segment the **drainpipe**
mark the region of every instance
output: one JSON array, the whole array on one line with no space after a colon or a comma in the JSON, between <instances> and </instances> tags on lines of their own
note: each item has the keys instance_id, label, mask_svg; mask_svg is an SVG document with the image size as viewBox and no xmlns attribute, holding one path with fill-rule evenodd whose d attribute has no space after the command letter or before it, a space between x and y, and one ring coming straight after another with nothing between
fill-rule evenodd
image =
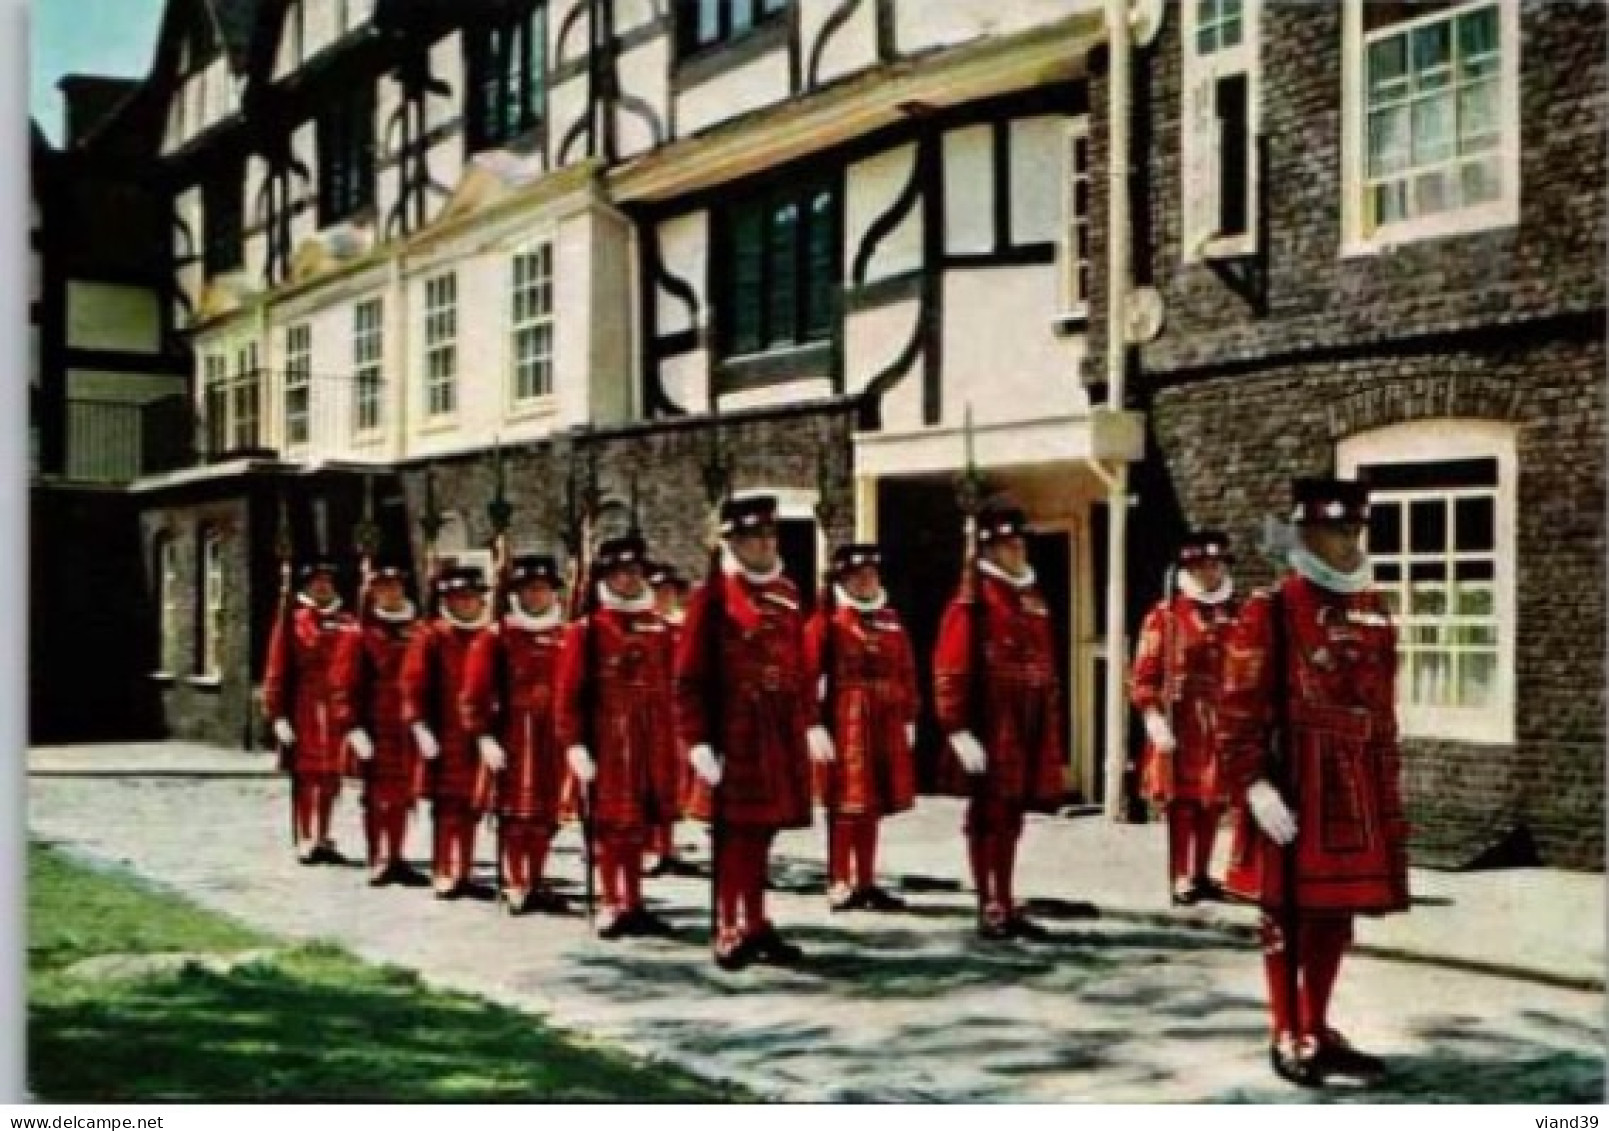
<instances>
[{"instance_id":1,"label":"drainpipe","mask_svg":"<svg viewBox=\"0 0 1609 1131\"><path fill-rule=\"evenodd\" d=\"M1130 47L1129 0L1105 0L1110 63L1109 70L1108 232L1107 411L1123 412L1127 353L1126 312L1130 289L1130 226L1128 188L1130 89ZM1126 552L1128 497L1128 466L1121 459L1103 479L1108 489L1108 515L1105 705L1105 785L1103 801L1106 815L1116 822L1124 819L1123 781L1128 755L1127 727Z\"/></svg>"}]
</instances>

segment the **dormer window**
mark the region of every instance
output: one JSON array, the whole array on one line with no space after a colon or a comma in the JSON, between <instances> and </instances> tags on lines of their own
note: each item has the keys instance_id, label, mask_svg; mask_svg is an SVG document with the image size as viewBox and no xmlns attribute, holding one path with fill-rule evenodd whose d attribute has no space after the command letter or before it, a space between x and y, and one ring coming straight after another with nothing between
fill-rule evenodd
<instances>
[{"instance_id":1,"label":"dormer window","mask_svg":"<svg viewBox=\"0 0 1609 1131\"><path fill-rule=\"evenodd\" d=\"M741 38L761 24L785 12L792 0L680 0L676 12L676 24L678 55L685 57Z\"/></svg>"},{"instance_id":2,"label":"dormer window","mask_svg":"<svg viewBox=\"0 0 1609 1131\"><path fill-rule=\"evenodd\" d=\"M466 61L469 78L467 141L471 151L504 146L533 130L544 116L546 87L546 5L537 2L517 9L515 15L469 27L465 33Z\"/></svg>"}]
</instances>

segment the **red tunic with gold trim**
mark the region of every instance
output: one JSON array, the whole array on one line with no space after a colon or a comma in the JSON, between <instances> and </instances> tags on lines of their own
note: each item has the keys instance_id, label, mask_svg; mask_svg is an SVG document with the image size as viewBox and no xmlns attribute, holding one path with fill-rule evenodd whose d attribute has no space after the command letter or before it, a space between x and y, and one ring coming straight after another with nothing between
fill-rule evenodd
<instances>
[{"instance_id":1,"label":"red tunic with gold trim","mask_svg":"<svg viewBox=\"0 0 1609 1131\"><path fill-rule=\"evenodd\" d=\"M1171 724L1178 747L1171 756L1160 754L1150 742L1146 743L1141 770L1141 794L1155 802L1186 801L1219 806L1228 800L1221 780L1216 718L1225 642L1238 614L1239 603L1231 599L1218 604L1206 604L1179 593L1169 602L1159 602L1147 615L1141 627L1131 682L1131 703L1143 715L1154 710L1166 715L1172 702Z\"/></svg>"},{"instance_id":2,"label":"red tunic with gold trim","mask_svg":"<svg viewBox=\"0 0 1609 1131\"><path fill-rule=\"evenodd\" d=\"M586 744L598 772L593 784L597 821L604 826L635 828L673 820L677 810L676 735L673 713L673 652L669 627L657 612L600 609L568 627L560 659L557 678L555 727L559 751ZM583 702L590 673L593 724L588 734Z\"/></svg>"},{"instance_id":3,"label":"red tunic with gold trim","mask_svg":"<svg viewBox=\"0 0 1609 1131\"><path fill-rule=\"evenodd\" d=\"M1297 902L1300 909L1324 912L1387 912L1407 910L1406 822L1403 811L1395 707L1396 639L1384 602L1376 592L1336 595L1293 573L1278 583L1287 627L1285 672L1276 671L1272 656L1276 601L1266 589L1250 597L1228 642L1219 715L1223 769L1231 796L1239 800L1258 778L1281 783L1281 769L1271 764L1269 742L1277 696L1287 696L1295 788L1283 791L1297 822ZM1272 909L1284 906L1283 873L1286 852L1267 839L1244 808L1236 816L1236 842L1225 887Z\"/></svg>"},{"instance_id":4,"label":"red tunic with gold trim","mask_svg":"<svg viewBox=\"0 0 1609 1131\"><path fill-rule=\"evenodd\" d=\"M342 735L361 727L373 741L374 757L366 762L354 761L349 770L364 779L371 799L380 804L407 804L413 802L418 769L418 750L404 721L401 677L406 654L420 626L416 618L391 621L373 615L366 619L359 630L343 636L337 659L333 701L337 725Z\"/></svg>"},{"instance_id":5,"label":"red tunic with gold trim","mask_svg":"<svg viewBox=\"0 0 1609 1131\"><path fill-rule=\"evenodd\" d=\"M465 728L458 701L464 683L469 649L484 629L459 627L440 616L420 628L405 659L402 679L404 720L409 728L421 721L431 730L441 749L436 760L426 763L431 781L429 794L436 801L472 806L475 802L480 762L473 735Z\"/></svg>"},{"instance_id":6,"label":"red tunic with gold trim","mask_svg":"<svg viewBox=\"0 0 1609 1131\"><path fill-rule=\"evenodd\" d=\"M817 794L831 811L847 815L884 816L908 810L914 805L916 788L914 758L905 730L916 718L918 703L915 666L909 639L897 613L889 607L865 612L844 604L834 610L831 629L832 717L827 724L836 744L836 761L816 769ZM806 644L811 686L819 686L827 657L827 615L819 610L809 621Z\"/></svg>"},{"instance_id":7,"label":"red tunic with gold trim","mask_svg":"<svg viewBox=\"0 0 1609 1131\"><path fill-rule=\"evenodd\" d=\"M348 613L337 610L322 610L302 602L288 618L277 618L271 636L264 686L265 707L270 719L288 718L296 735L291 754L293 774L300 776L339 775L344 771L344 743L346 730L337 723L333 707L336 656L343 640L357 632L356 620Z\"/></svg>"},{"instance_id":8,"label":"red tunic with gold trim","mask_svg":"<svg viewBox=\"0 0 1609 1131\"><path fill-rule=\"evenodd\" d=\"M561 787L567 770L554 736L554 684L564 632L562 623L530 629L507 617L480 635L470 647L460 705L462 727L472 736L493 735L506 752L507 765L493 784L491 772L482 766L480 792L503 817L553 824L558 822Z\"/></svg>"},{"instance_id":9,"label":"red tunic with gold trim","mask_svg":"<svg viewBox=\"0 0 1609 1131\"><path fill-rule=\"evenodd\" d=\"M953 598L942 619L934 660L935 709L942 732L947 736L961 730L971 730L988 754L982 794L988 799L1032 810L1052 811L1063 796L1064 723L1049 610L1036 585L1016 586L982 571L979 578L984 608L984 648L982 682L981 727L970 708L974 692L973 609L965 594ZM968 796L975 788L948 747L940 763L940 782L948 791Z\"/></svg>"},{"instance_id":10,"label":"red tunic with gold trim","mask_svg":"<svg viewBox=\"0 0 1609 1131\"><path fill-rule=\"evenodd\" d=\"M676 721L686 748L707 742L725 762L720 789L723 822L761 829L806 828L811 824L812 781L806 733L816 714L812 706L814 689L805 668L804 623L797 587L785 577L759 584L739 576L721 574L724 611L720 626L720 668L712 672L705 641L711 594L708 582L697 589L689 602L676 667ZM695 776L689 796L689 815L701 820L711 819L711 790ZM706 692L711 679L719 679L723 718L709 719Z\"/></svg>"}]
</instances>

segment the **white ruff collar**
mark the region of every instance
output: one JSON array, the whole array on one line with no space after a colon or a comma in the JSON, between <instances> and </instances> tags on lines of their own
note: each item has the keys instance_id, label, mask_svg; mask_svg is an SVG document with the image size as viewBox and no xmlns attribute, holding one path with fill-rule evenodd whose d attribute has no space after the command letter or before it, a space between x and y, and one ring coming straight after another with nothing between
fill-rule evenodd
<instances>
[{"instance_id":1,"label":"white ruff collar","mask_svg":"<svg viewBox=\"0 0 1609 1131\"><path fill-rule=\"evenodd\" d=\"M320 605L305 593L297 593L298 603L304 607L326 614L338 612L342 606L342 599L338 596L333 597L328 604Z\"/></svg>"},{"instance_id":2,"label":"white ruff collar","mask_svg":"<svg viewBox=\"0 0 1609 1131\"><path fill-rule=\"evenodd\" d=\"M441 610L441 616L450 625L455 628L465 630L476 630L485 628L491 621L491 610L489 604L483 606L481 613L472 620L464 620L454 616L445 606Z\"/></svg>"},{"instance_id":3,"label":"white ruff collar","mask_svg":"<svg viewBox=\"0 0 1609 1131\"><path fill-rule=\"evenodd\" d=\"M834 584L834 591L835 598L839 605L849 607L863 613L873 612L883 609L887 602L886 592L880 589L875 597L867 600L860 600L854 597L840 585Z\"/></svg>"},{"instance_id":4,"label":"white ruff collar","mask_svg":"<svg viewBox=\"0 0 1609 1131\"><path fill-rule=\"evenodd\" d=\"M741 576L752 584L761 585L777 581L783 574L783 567L780 558L770 571L757 572L750 569L742 563L728 545L722 545L722 571L729 576Z\"/></svg>"},{"instance_id":5,"label":"white ruff collar","mask_svg":"<svg viewBox=\"0 0 1609 1131\"><path fill-rule=\"evenodd\" d=\"M1217 588L1209 592L1202 589L1199 582L1188 572L1181 571L1178 576L1178 586L1180 591L1191 600L1201 604L1212 606L1220 605L1232 597L1234 590L1233 579L1227 575Z\"/></svg>"},{"instance_id":6,"label":"white ruff collar","mask_svg":"<svg viewBox=\"0 0 1609 1131\"><path fill-rule=\"evenodd\" d=\"M597 596L602 607L611 611L636 613L651 611L654 605L654 598L651 588L646 587L638 597L628 598L613 591L606 583L600 582L597 586Z\"/></svg>"},{"instance_id":7,"label":"white ruff collar","mask_svg":"<svg viewBox=\"0 0 1609 1131\"><path fill-rule=\"evenodd\" d=\"M1356 570L1349 573L1330 567L1305 547L1299 546L1290 550L1289 563L1295 571L1312 583L1332 592L1344 595L1356 594L1367 590L1372 583L1372 569L1366 558Z\"/></svg>"},{"instance_id":8,"label":"white ruff collar","mask_svg":"<svg viewBox=\"0 0 1609 1131\"><path fill-rule=\"evenodd\" d=\"M405 600L399 609L388 611L376 605L371 607L371 612L377 619L394 624L404 623L416 619L416 608L410 600Z\"/></svg>"},{"instance_id":9,"label":"white ruff collar","mask_svg":"<svg viewBox=\"0 0 1609 1131\"><path fill-rule=\"evenodd\" d=\"M535 615L526 612L516 601L511 603L507 616L508 621L516 627L528 631L535 632L554 628L562 622L562 610L556 600L543 614Z\"/></svg>"},{"instance_id":10,"label":"white ruff collar","mask_svg":"<svg viewBox=\"0 0 1609 1131\"><path fill-rule=\"evenodd\" d=\"M1008 573L1004 569L988 559L980 558L977 564L981 571L1006 583L1016 589L1026 589L1034 585L1036 581L1036 575L1031 565L1025 565L1022 573L1014 576Z\"/></svg>"}]
</instances>

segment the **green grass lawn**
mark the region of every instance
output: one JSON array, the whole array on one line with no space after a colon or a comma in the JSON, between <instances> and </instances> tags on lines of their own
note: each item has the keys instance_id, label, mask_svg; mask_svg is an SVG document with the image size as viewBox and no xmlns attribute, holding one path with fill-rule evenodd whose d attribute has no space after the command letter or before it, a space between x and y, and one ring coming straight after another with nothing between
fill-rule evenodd
<instances>
[{"instance_id":1,"label":"green grass lawn","mask_svg":"<svg viewBox=\"0 0 1609 1131\"><path fill-rule=\"evenodd\" d=\"M537 1019L469 996L426 990L411 971L368 965L329 945L279 947L273 940L122 875L92 870L44 846L29 846L29 1080L34 1095L51 1101L271 1101L362 1100L374 1102L712 1102L746 1098L729 1090L711 1087L665 1065L646 1063L554 1032ZM109 978L71 966L97 957L164 954L224 955L264 952L228 969L211 970L195 965Z\"/></svg>"}]
</instances>

